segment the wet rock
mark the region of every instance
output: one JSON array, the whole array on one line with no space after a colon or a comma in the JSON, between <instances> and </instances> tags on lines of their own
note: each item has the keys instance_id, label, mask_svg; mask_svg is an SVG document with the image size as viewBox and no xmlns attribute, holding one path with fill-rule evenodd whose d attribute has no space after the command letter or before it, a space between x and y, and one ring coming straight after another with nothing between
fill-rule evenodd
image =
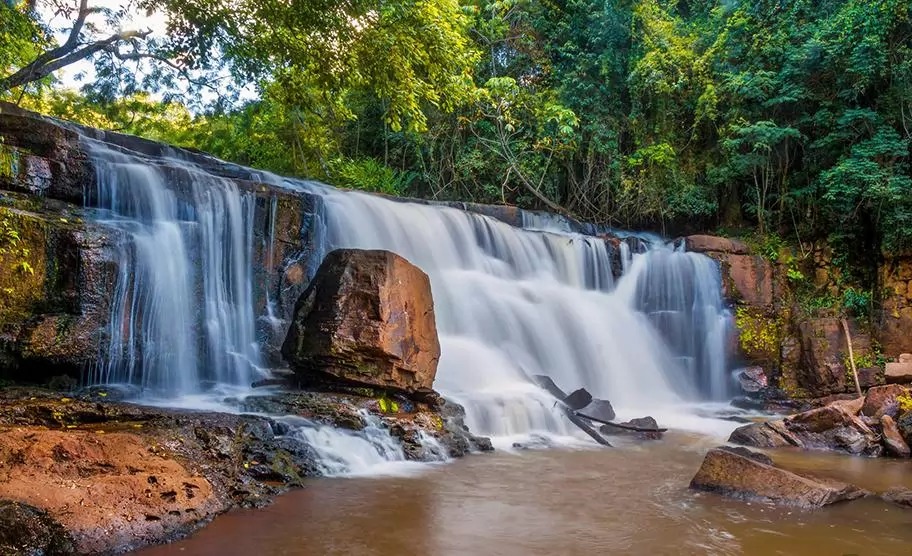
<instances>
[{"instance_id":1,"label":"wet rock","mask_svg":"<svg viewBox=\"0 0 912 556\"><path fill-rule=\"evenodd\" d=\"M13 163L16 172L0 173L0 188L67 201L82 205L84 188L94 186L94 175L86 154L82 148L77 133L60 125L50 118L45 118L7 103L0 103L0 127L3 131L4 141L2 147L4 153Z\"/></svg>"},{"instance_id":2,"label":"wet rock","mask_svg":"<svg viewBox=\"0 0 912 556\"><path fill-rule=\"evenodd\" d=\"M887 501L898 505L912 508L912 490L907 489L900 487L895 487L881 494L881 498Z\"/></svg>"},{"instance_id":3,"label":"wet rock","mask_svg":"<svg viewBox=\"0 0 912 556\"><path fill-rule=\"evenodd\" d=\"M840 427L850 426L852 423L851 415L837 406L829 405L791 416L787 420L789 430L813 433L822 433Z\"/></svg>"},{"instance_id":4,"label":"wet rock","mask_svg":"<svg viewBox=\"0 0 912 556\"><path fill-rule=\"evenodd\" d=\"M312 392L283 392L275 394L260 396L250 396L238 402L241 411L275 415L290 415L304 418L319 423L330 425L335 427L358 431L363 429L365 424L359 412L359 408L342 396Z\"/></svg>"},{"instance_id":5,"label":"wet rock","mask_svg":"<svg viewBox=\"0 0 912 556\"><path fill-rule=\"evenodd\" d=\"M590 403L580 410L579 413L588 417L601 421L612 421L617 416L610 402L606 400L597 399L593 399Z\"/></svg>"},{"instance_id":6,"label":"wet rock","mask_svg":"<svg viewBox=\"0 0 912 556\"><path fill-rule=\"evenodd\" d=\"M883 433L883 441L887 451L891 455L898 457L905 458L910 456L910 448L903 438L893 418L889 415L883 415L880 420Z\"/></svg>"},{"instance_id":7,"label":"wet rock","mask_svg":"<svg viewBox=\"0 0 912 556\"><path fill-rule=\"evenodd\" d=\"M563 401L571 410L577 411L587 407L593 400L592 396L585 388L581 388L569 394Z\"/></svg>"},{"instance_id":8,"label":"wet rock","mask_svg":"<svg viewBox=\"0 0 912 556\"><path fill-rule=\"evenodd\" d=\"M607 424L602 426L599 430L602 434L610 436L617 436L621 435L634 436L640 439L649 440L656 440L661 439L663 434L666 430L659 427L655 419L649 416L641 418L637 418L618 424Z\"/></svg>"},{"instance_id":9,"label":"wet rock","mask_svg":"<svg viewBox=\"0 0 912 556\"><path fill-rule=\"evenodd\" d=\"M867 391L861 411L862 415L879 419L884 415L888 415L893 418L897 417L899 410L899 405L896 398L907 393L908 389L902 385L891 384L893 385L880 386L871 388Z\"/></svg>"},{"instance_id":10,"label":"wet rock","mask_svg":"<svg viewBox=\"0 0 912 556\"><path fill-rule=\"evenodd\" d=\"M475 435L470 432L464 421L466 412L462 406L454 402L446 401L440 410L440 415L443 421L443 430L447 433L442 439L443 444L448 447L451 457L459 457L472 451L489 452L494 450L490 438Z\"/></svg>"},{"instance_id":11,"label":"wet rock","mask_svg":"<svg viewBox=\"0 0 912 556\"><path fill-rule=\"evenodd\" d=\"M752 423L738 428L733 431L728 440L732 443L759 448L775 448L793 445L785 436L776 430L770 427L769 423Z\"/></svg>"},{"instance_id":12,"label":"wet rock","mask_svg":"<svg viewBox=\"0 0 912 556\"><path fill-rule=\"evenodd\" d=\"M661 438L663 433L655 419L650 416L639 418L635 418L620 424L641 429L654 429L652 430L647 430L635 431L638 437L651 440L656 440Z\"/></svg>"},{"instance_id":13,"label":"wet rock","mask_svg":"<svg viewBox=\"0 0 912 556\"><path fill-rule=\"evenodd\" d=\"M758 366L741 369L736 373L741 390L747 393L757 393L768 387L768 382L766 374L763 368Z\"/></svg>"},{"instance_id":14,"label":"wet rock","mask_svg":"<svg viewBox=\"0 0 912 556\"><path fill-rule=\"evenodd\" d=\"M112 402L136 399L141 395L141 390L138 386L123 384L118 385L90 386L79 389L75 392L76 396L82 399L101 402ZM52 387L53 390L58 390Z\"/></svg>"},{"instance_id":15,"label":"wet rock","mask_svg":"<svg viewBox=\"0 0 912 556\"><path fill-rule=\"evenodd\" d=\"M764 410L767 404L765 400L747 396L737 396L730 402L733 407L746 410Z\"/></svg>"},{"instance_id":16,"label":"wet rock","mask_svg":"<svg viewBox=\"0 0 912 556\"><path fill-rule=\"evenodd\" d=\"M806 448L841 451L856 455L863 454L873 456L880 455L882 448L877 434L857 416L851 414L837 403L794 415L784 420L785 427L800 439Z\"/></svg>"},{"instance_id":17,"label":"wet rock","mask_svg":"<svg viewBox=\"0 0 912 556\"><path fill-rule=\"evenodd\" d=\"M823 481L807 478L774 466L770 459L743 449L720 447L710 450L707 454L702 465L690 484L691 489L708 491L726 496L748 500L770 501L780 504L810 508L819 507L864 496L864 492L854 486L833 481Z\"/></svg>"},{"instance_id":18,"label":"wet rock","mask_svg":"<svg viewBox=\"0 0 912 556\"><path fill-rule=\"evenodd\" d=\"M295 309L295 316L281 353L304 381L313 375L331 376L344 382L394 389L409 393L432 388L440 352L428 277L419 269L398 255L384 251L336 250L327 255L310 286L301 296Z\"/></svg>"},{"instance_id":19,"label":"wet rock","mask_svg":"<svg viewBox=\"0 0 912 556\"><path fill-rule=\"evenodd\" d=\"M809 449L839 451L857 455L879 456L882 451L879 437L874 430L853 412L857 411L863 400L861 398L854 400L840 400L825 406L793 415L783 420L749 424L735 430L728 440L733 443L762 448L776 448L790 445Z\"/></svg>"},{"instance_id":20,"label":"wet rock","mask_svg":"<svg viewBox=\"0 0 912 556\"><path fill-rule=\"evenodd\" d=\"M901 384L905 384L912 383L912 362L888 362L885 366L885 378L888 383Z\"/></svg>"},{"instance_id":21,"label":"wet rock","mask_svg":"<svg viewBox=\"0 0 912 556\"><path fill-rule=\"evenodd\" d=\"M76 546L64 528L45 511L30 505L8 500L0 500L0 554L7 555L44 556L62 556L76 553Z\"/></svg>"}]
</instances>

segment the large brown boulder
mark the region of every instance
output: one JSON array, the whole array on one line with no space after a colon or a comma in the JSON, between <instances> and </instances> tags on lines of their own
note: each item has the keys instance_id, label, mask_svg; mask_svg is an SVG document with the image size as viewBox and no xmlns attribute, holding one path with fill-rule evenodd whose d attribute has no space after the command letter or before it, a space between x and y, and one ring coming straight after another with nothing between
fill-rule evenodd
<instances>
[{"instance_id":1,"label":"large brown boulder","mask_svg":"<svg viewBox=\"0 0 912 556\"><path fill-rule=\"evenodd\" d=\"M810 508L823 506L846 500L851 500L866 495L863 491L851 485L835 482L810 479L774 466L772 460L766 456L743 448L718 447L708 452L699 470L690 483L691 488L748 500L770 501L781 504Z\"/></svg>"},{"instance_id":2,"label":"large brown boulder","mask_svg":"<svg viewBox=\"0 0 912 556\"><path fill-rule=\"evenodd\" d=\"M773 268L772 264L762 257L746 255L728 255L723 265L723 289L726 297L737 300L748 305L756 307L771 307L775 300Z\"/></svg>"},{"instance_id":3,"label":"large brown boulder","mask_svg":"<svg viewBox=\"0 0 912 556\"><path fill-rule=\"evenodd\" d=\"M431 390L440 353L429 279L426 274L403 258L388 251L347 249L333 251L327 255L311 284L298 300L293 321L281 351L291 366L304 380L333 378L345 382L404 391L411 394Z\"/></svg>"}]
</instances>

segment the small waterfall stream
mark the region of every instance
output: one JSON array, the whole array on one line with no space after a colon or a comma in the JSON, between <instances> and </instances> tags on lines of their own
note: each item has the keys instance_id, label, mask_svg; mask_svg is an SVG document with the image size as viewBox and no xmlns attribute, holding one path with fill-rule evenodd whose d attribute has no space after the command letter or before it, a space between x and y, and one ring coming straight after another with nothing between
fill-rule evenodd
<instances>
[{"instance_id":1,"label":"small waterfall stream","mask_svg":"<svg viewBox=\"0 0 912 556\"><path fill-rule=\"evenodd\" d=\"M254 206L249 195L242 194L233 181L213 176L175 158L159 163L114 150L103 143L85 139L96 164L96 189L86 193L86 204L98 208L98 221L125 234L129 241L120 246L119 275L113 294L109 341L102 364L94 373L94 383L137 383L148 389L174 395L198 392L206 382L250 385L260 364L252 297L252 228Z\"/></svg>"},{"instance_id":2,"label":"small waterfall stream","mask_svg":"<svg viewBox=\"0 0 912 556\"><path fill-rule=\"evenodd\" d=\"M443 206L402 202L232 167L241 179L322 197L320 242L309 256L318 257L341 246L395 251L423 269L431 278L442 352L434 388L465 406L470 429L508 442L517 437L567 437L577 432L556 407L554 399L531 381L533 375L548 375L567 392L583 386L596 396L611 400L621 416L636 416L690 401L725 398L729 388L725 346L731 321L720 296L718 268L710 258L672 248L657 238L647 238L648 248L634 254L625 241L615 245L598 237L576 233L564 219L537 213L522 213L522 228L486 216ZM94 383L134 383L153 393L175 396L204 393L210 383L246 387L264 371L263 338L256 325L265 321L274 336L282 331L286 321L276 315L277 300L269 297L260 305L255 298L254 227L268 230L262 248L270 265L276 265L277 200L261 203L234 179L212 174L176 150L161 156L144 155L94 139L84 139L96 167L96 188L86 192L86 203L99 222L120 234L118 269L103 361L90 376ZM382 437L344 436L305 426L299 428L303 439L322 448L328 474L364 468L365 450L387 461L401 460Z\"/></svg>"}]
</instances>

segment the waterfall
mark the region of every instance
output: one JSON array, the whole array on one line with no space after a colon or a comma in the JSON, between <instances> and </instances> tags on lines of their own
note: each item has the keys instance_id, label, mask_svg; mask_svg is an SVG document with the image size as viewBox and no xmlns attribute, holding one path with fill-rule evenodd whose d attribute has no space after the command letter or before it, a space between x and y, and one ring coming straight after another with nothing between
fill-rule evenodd
<instances>
[{"instance_id":1,"label":"waterfall","mask_svg":"<svg viewBox=\"0 0 912 556\"><path fill-rule=\"evenodd\" d=\"M585 386L594 396L610 400L621 415L641 415L694 400L723 399L728 393L726 349L731 320L722 301L718 265L709 258L673 248L656 236L636 236L620 242L598 237L609 230L542 213L516 211L512 225L471 211L442 206L398 201L265 174L206 158L204 169L192 155L174 150L144 154L95 139L83 138L96 168L96 185L86 192L86 204L96 220L118 234L118 278L112 286L111 316L100 363L90 379L99 383L133 383L157 394L182 395L204 392L210 383L248 387L263 368L265 342L280 341L288 320L289 290L258 289L254 281L271 279L289 263L276 244L278 193L321 200L313 203L314 235L295 261L309 268L332 248L388 249L407 258L430 275L442 352L434 388L465 407L469 427L476 433L507 439L517 436L562 436L576 433L550 395L534 384L533 375L547 375L568 392ZM331 436L337 442L373 454L386 440ZM301 433L317 444L330 433L304 427ZM251 193L257 184L267 184L274 192L259 195ZM270 268L268 276L255 268L255 257ZM383 447L381 459L400 459ZM611 230L613 238L630 234Z\"/></svg>"},{"instance_id":2,"label":"waterfall","mask_svg":"<svg viewBox=\"0 0 912 556\"><path fill-rule=\"evenodd\" d=\"M254 205L249 195L241 193L233 180L213 176L175 158L153 160L117 150L101 142L84 138L96 171L96 190L86 192L86 205L96 208L98 221L130 239L119 246L118 277L112 296L112 309L107 336L109 340L91 381L102 383L133 383L164 394L186 394L199 391L205 382L249 384L259 368L259 347L255 334L252 292L252 228Z\"/></svg>"},{"instance_id":3,"label":"waterfall","mask_svg":"<svg viewBox=\"0 0 912 556\"><path fill-rule=\"evenodd\" d=\"M329 246L392 250L427 271L431 281L442 352L434 388L465 406L469 427L476 433L507 437L538 432L568 434L574 429L554 406L554 399L532 383L530 376L547 375L567 391L585 386L594 396L611 400L620 413L653 412L668 404L725 395L726 373L725 350L727 314L720 297L718 270L713 261L701 255L680 252L659 243L642 254L618 253L628 270L616 284L611 269L612 252L605 240L577 234L553 218L532 218L523 220L532 230L523 230L488 217L451 208L396 202L370 195L324 190Z\"/></svg>"}]
</instances>

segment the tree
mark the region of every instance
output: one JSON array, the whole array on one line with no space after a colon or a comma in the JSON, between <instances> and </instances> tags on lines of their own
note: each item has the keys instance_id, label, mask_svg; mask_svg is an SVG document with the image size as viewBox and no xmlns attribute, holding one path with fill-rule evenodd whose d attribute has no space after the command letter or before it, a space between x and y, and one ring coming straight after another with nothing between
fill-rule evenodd
<instances>
[{"instance_id":1,"label":"tree","mask_svg":"<svg viewBox=\"0 0 912 556\"><path fill-rule=\"evenodd\" d=\"M102 51L123 59L151 55L143 52L143 43L152 31L146 30L128 30L105 34L99 32L99 27L88 22L91 17L106 15L109 23L114 23L123 18L123 13L114 13L109 10L89 6L89 0L83 0L75 7L61 0L53 0L49 6L56 14L72 20L67 38L63 44L51 47L50 30L39 25L38 4L32 1L18 4L5 4L0 8L5 26L9 27L8 35L18 40L12 47L20 51L18 56L9 58L0 67L6 74L0 78L0 93L40 81L63 67L91 58ZM28 61L22 54L33 49L23 49L21 43L28 36L38 40L36 44L47 47Z\"/></svg>"}]
</instances>

